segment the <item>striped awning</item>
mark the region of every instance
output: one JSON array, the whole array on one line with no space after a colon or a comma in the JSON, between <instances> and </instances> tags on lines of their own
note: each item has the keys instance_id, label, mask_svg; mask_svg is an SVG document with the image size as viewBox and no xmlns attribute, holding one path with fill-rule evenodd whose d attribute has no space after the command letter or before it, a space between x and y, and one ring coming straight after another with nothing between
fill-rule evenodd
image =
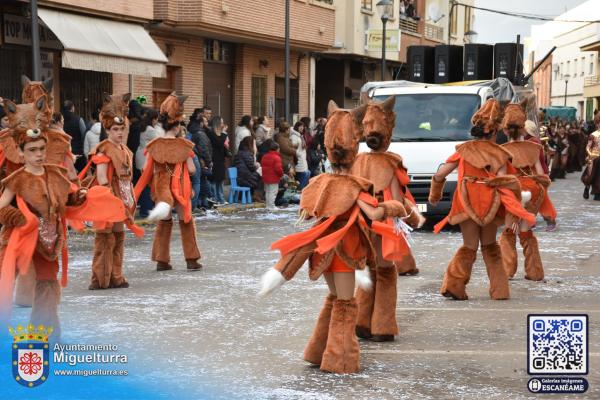
<instances>
[{"instance_id":1,"label":"striped awning","mask_svg":"<svg viewBox=\"0 0 600 400\"><path fill-rule=\"evenodd\" d=\"M58 38L64 47L62 54L62 66L66 68L85 70L157 77L166 77L166 64L168 60L149 34L141 25L64 12L55 10L40 8L38 12L41 19Z\"/></svg>"}]
</instances>

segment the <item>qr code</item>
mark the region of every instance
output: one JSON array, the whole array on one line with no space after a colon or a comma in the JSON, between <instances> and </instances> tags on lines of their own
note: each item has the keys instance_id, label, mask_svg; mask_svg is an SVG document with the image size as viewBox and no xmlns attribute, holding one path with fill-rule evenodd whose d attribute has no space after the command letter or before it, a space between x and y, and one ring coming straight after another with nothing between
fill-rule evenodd
<instances>
[{"instance_id":1,"label":"qr code","mask_svg":"<svg viewBox=\"0 0 600 400\"><path fill-rule=\"evenodd\" d=\"M528 374L558 374L567 375L588 373L588 340L587 336L588 326L588 315L554 315L542 314L542 315L528 315Z\"/></svg>"}]
</instances>

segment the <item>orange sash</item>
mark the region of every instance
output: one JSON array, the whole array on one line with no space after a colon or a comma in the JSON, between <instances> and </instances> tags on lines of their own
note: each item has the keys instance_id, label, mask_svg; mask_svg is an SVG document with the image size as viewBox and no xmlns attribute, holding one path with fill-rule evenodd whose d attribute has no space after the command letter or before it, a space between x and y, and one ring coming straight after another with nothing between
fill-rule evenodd
<instances>
[{"instance_id":1,"label":"orange sash","mask_svg":"<svg viewBox=\"0 0 600 400\"><path fill-rule=\"evenodd\" d=\"M382 255L385 260L392 261L398 261L402 259L402 257L410 253L410 248L404 235L397 233L394 226L394 222L393 218L388 218L385 222L373 221L371 225L371 230L382 237ZM384 190L384 201L392 200L393 198L390 187Z\"/></svg>"}]
</instances>

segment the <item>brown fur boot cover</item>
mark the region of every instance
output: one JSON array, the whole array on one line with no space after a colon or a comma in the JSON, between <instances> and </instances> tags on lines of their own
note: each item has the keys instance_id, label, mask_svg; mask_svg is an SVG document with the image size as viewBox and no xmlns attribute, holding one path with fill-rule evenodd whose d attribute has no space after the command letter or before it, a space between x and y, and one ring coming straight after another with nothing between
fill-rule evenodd
<instances>
[{"instance_id":1,"label":"brown fur boot cover","mask_svg":"<svg viewBox=\"0 0 600 400\"><path fill-rule=\"evenodd\" d=\"M356 299L358 310L357 324L356 327L356 335L363 339L369 339L372 337L371 328L372 317L375 303L376 279L375 267L368 266L371 280L374 284L370 290L365 290L360 287L356 290Z\"/></svg>"},{"instance_id":2,"label":"brown fur boot cover","mask_svg":"<svg viewBox=\"0 0 600 400\"><path fill-rule=\"evenodd\" d=\"M442 286L440 291L443 296L452 298L456 300L469 300L466 291L466 286L470 279L473 264L476 258L476 251L467 247L462 246L456 253L450 262L447 268Z\"/></svg>"},{"instance_id":3,"label":"brown fur boot cover","mask_svg":"<svg viewBox=\"0 0 600 400\"><path fill-rule=\"evenodd\" d=\"M536 281L540 281L544 279L544 271L538 245L537 239L531 230L519 233L519 237L525 258L525 279Z\"/></svg>"},{"instance_id":4,"label":"brown fur boot cover","mask_svg":"<svg viewBox=\"0 0 600 400\"><path fill-rule=\"evenodd\" d=\"M115 241L114 235L110 232L106 233L100 232L96 232L93 261L92 262L92 277L90 289L105 289L109 287L113 264L113 252Z\"/></svg>"},{"instance_id":5,"label":"brown fur boot cover","mask_svg":"<svg viewBox=\"0 0 600 400\"><path fill-rule=\"evenodd\" d=\"M315 365L320 365L327 342L330 322L333 305L333 303L336 299L336 296L329 294L326 298L322 309L319 315L316 326L308 343L305 349L303 357L305 361Z\"/></svg>"},{"instance_id":6,"label":"brown fur boot cover","mask_svg":"<svg viewBox=\"0 0 600 400\"><path fill-rule=\"evenodd\" d=\"M152 251L152 261L160 262L168 264L170 261L170 245L171 235L173 223L172 219L168 220L160 220L158 221L154 237Z\"/></svg>"},{"instance_id":7,"label":"brown fur boot cover","mask_svg":"<svg viewBox=\"0 0 600 400\"><path fill-rule=\"evenodd\" d=\"M416 266L416 261L412 253L407 253L409 254L404 255L401 260L395 263L396 268L399 276L403 276L412 275L416 275L419 273L419 269Z\"/></svg>"},{"instance_id":8,"label":"brown fur boot cover","mask_svg":"<svg viewBox=\"0 0 600 400\"><path fill-rule=\"evenodd\" d=\"M516 235L512 230L507 228L502 233L500 237L499 242L503 263L504 268L509 279L514 277L517 271L518 259L516 248Z\"/></svg>"},{"instance_id":9,"label":"brown fur boot cover","mask_svg":"<svg viewBox=\"0 0 600 400\"><path fill-rule=\"evenodd\" d=\"M180 219L179 223L184 256L187 261L194 261L200 259L201 255L197 244L195 226L193 219L190 222L186 223Z\"/></svg>"},{"instance_id":10,"label":"brown fur boot cover","mask_svg":"<svg viewBox=\"0 0 600 400\"><path fill-rule=\"evenodd\" d=\"M355 330L357 314L357 306L355 298L348 300L342 300L338 299L334 301L331 318L327 343L320 368L321 370L334 373L355 373L359 371L359 347L358 340L355 334Z\"/></svg>"},{"instance_id":11,"label":"brown fur boot cover","mask_svg":"<svg viewBox=\"0 0 600 400\"><path fill-rule=\"evenodd\" d=\"M502 300L509 299L509 285L508 278L504 269L502 259L500 248L497 242L492 243L481 247L483 257L490 283L490 290L489 288L490 297L494 300Z\"/></svg>"},{"instance_id":12,"label":"brown fur boot cover","mask_svg":"<svg viewBox=\"0 0 600 400\"><path fill-rule=\"evenodd\" d=\"M15 287L15 291L14 304L18 306L25 307L32 307L36 283L36 275L35 268L31 265L26 274L19 274L16 279Z\"/></svg>"},{"instance_id":13,"label":"brown fur boot cover","mask_svg":"<svg viewBox=\"0 0 600 400\"><path fill-rule=\"evenodd\" d=\"M125 237L125 232L115 232L113 233L115 240L113 251L113 265L112 272L110 280L110 288L123 288L130 287L126 279L123 274L124 245Z\"/></svg>"},{"instance_id":14,"label":"brown fur boot cover","mask_svg":"<svg viewBox=\"0 0 600 400\"><path fill-rule=\"evenodd\" d=\"M35 291L30 321L36 327L42 324L47 327L53 327L53 332L50 338L54 341L60 340L61 330L58 314L58 306L60 302L61 291L60 286L57 280L42 280L35 283Z\"/></svg>"},{"instance_id":15,"label":"brown fur boot cover","mask_svg":"<svg viewBox=\"0 0 600 400\"><path fill-rule=\"evenodd\" d=\"M399 333L396 318L397 290L397 274L394 265L390 267L379 267L376 269L375 296L375 301L372 318L371 327L371 333L374 335L386 335L395 336Z\"/></svg>"}]
</instances>

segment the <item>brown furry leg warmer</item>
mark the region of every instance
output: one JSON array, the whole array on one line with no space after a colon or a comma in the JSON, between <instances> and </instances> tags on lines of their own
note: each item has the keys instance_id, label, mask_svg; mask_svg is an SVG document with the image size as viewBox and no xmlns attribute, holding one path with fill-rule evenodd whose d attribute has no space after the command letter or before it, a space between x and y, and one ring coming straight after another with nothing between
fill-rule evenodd
<instances>
[{"instance_id":1,"label":"brown furry leg warmer","mask_svg":"<svg viewBox=\"0 0 600 400\"><path fill-rule=\"evenodd\" d=\"M303 357L305 361L315 365L320 365L327 342L333 304L336 299L336 296L329 294L326 298L322 309L319 315L316 326L304 351Z\"/></svg>"},{"instance_id":2,"label":"brown furry leg warmer","mask_svg":"<svg viewBox=\"0 0 600 400\"><path fill-rule=\"evenodd\" d=\"M125 239L125 232L114 232L115 243L113 251L113 267L111 276L110 281L110 288L125 288L130 287L126 279L123 274L124 243Z\"/></svg>"},{"instance_id":3,"label":"brown furry leg warmer","mask_svg":"<svg viewBox=\"0 0 600 400\"><path fill-rule=\"evenodd\" d=\"M358 314L356 330L356 335L363 339L368 339L372 338L371 327L371 322L375 303L376 279L375 267L368 266L369 272L373 285L371 289L367 291L359 287L356 291L356 299L358 310L357 314Z\"/></svg>"},{"instance_id":4,"label":"brown furry leg warmer","mask_svg":"<svg viewBox=\"0 0 600 400\"><path fill-rule=\"evenodd\" d=\"M56 341L60 340L61 328L58 313L58 306L60 302L61 290L57 280L42 280L35 283L35 291L30 321L36 327L42 324L47 327L53 327L53 332L51 336L51 340Z\"/></svg>"},{"instance_id":5,"label":"brown furry leg warmer","mask_svg":"<svg viewBox=\"0 0 600 400\"><path fill-rule=\"evenodd\" d=\"M201 258L201 255L197 244L195 226L193 219L190 222L186 223L180 219L179 223L184 256L186 260L188 270L189 269L197 269L202 268L201 264L196 261Z\"/></svg>"},{"instance_id":6,"label":"brown furry leg warmer","mask_svg":"<svg viewBox=\"0 0 600 400\"><path fill-rule=\"evenodd\" d=\"M525 258L525 279L536 281L540 281L544 279L544 271L538 245L537 239L531 230L520 233L519 237Z\"/></svg>"},{"instance_id":7,"label":"brown furry leg warmer","mask_svg":"<svg viewBox=\"0 0 600 400\"><path fill-rule=\"evenodd\" d=\"M462 246L456 253L450 262L447 268L442 286L440 291L443 296L452 298L456 300L469 300L466 291L466 286L470 279L473 264L476 258L476 251L467 247Z\"/></svg>"},{"instance_id":8,"label":"brown furry leg warmer","mask_svg":"<svg viewBox=\"0 0 600 400\"><path fill-rule=\"evenodd\" d=\"M356 299L344 300L334 300L328 338L320 369L324 371L336 373L355 373L359 371L359 346L355 331L357 312Z\"/></svg>"},{"instance_id":9,"label":"brown furry leg warmer","mask_svg":"<svg viewBox=\"0 0 600 400\"><path fill-rule=\"evenodd\" d=\"M31 265L26 274L18 274L15 285L15 291L14 304L23 307L31 307L33 303L35 289L36 283L36 275L35 268Z\"/></svg>"},{"instance_id":10,"label":"brown furry leg warmer","mask_svg":"<svg viewBox=\"0 0 600 400\"><path fill-rule=\"evenodd\" d=\"M91 284L89 287L90 290L99 289L105 289L109 287L113 264L113 251L115 243L115 239L112 232L105 233L101 232L96 232L93 261L92 262L92 277Z\"/></svg>"},{"instance_id":11,"label":"brown furry leg warmer","mask_svg":"<svg viewBox=\"0 0 600 400\"><path fill-rule=\"evenodd\" d=\"M503 266L507 275L509 279L514 277L516 273L518 264L518 260L516 248L516 236L514 232L509 229L505 229L502 233L500 237L499 242L503 262Z\"/></svg>"},{"instance_id":12,"label":"brown furry leg warmer","mask_svg":"<svg viewBox=\"0 0 600 400\"><path fill-rule=\"evenodd\" d=\"M490 283L490 290L489 288L490 297L494 300L502 300L509 299L509 285L508 278L504 269L502 259L500 248L497 242L492 243L481 247L483 257Z\"/></svg>"},{"instance_id":13,"label":"brown furry leg warmer","mask_svg":"<svg viewBox=\"0 0 600 400\"><path fill-rule=\"evenodd\" d=\"M170 259L170 243L173 223L172 218L168 220L159 220L157 224L153 242L152 253L152 260L157 262L157 270L167 270L173 268L169 265Z\"/></svg>"},{"instance_id":14,"label":"brown furry leg warmer","mask_svg":"<svg viewBox=\"0 0 600 400\"><path fill-rule=\"evenodd\" d=\"M396 317L397 291L397 275L395 267L393 265L390 267L379 267L376 269L375 296L375 301L371 325L371 332L375 337L374 339L378 341L393 341L394 337L399 334Z\"/></svg>"},{"instance_id":15,"label":"brown furry leg warmer","mask_svg":"<svg viewBox=\"0 0 600 400\"><path fill-rule=\"evenodd\" d=\"M419 274L419 270L416 266L416 262L414 257L412 253L408 253L408 254L404 256L401 260L395 263L396 268L399 276L410 276Z\"/></svg>"}]
</instances>

